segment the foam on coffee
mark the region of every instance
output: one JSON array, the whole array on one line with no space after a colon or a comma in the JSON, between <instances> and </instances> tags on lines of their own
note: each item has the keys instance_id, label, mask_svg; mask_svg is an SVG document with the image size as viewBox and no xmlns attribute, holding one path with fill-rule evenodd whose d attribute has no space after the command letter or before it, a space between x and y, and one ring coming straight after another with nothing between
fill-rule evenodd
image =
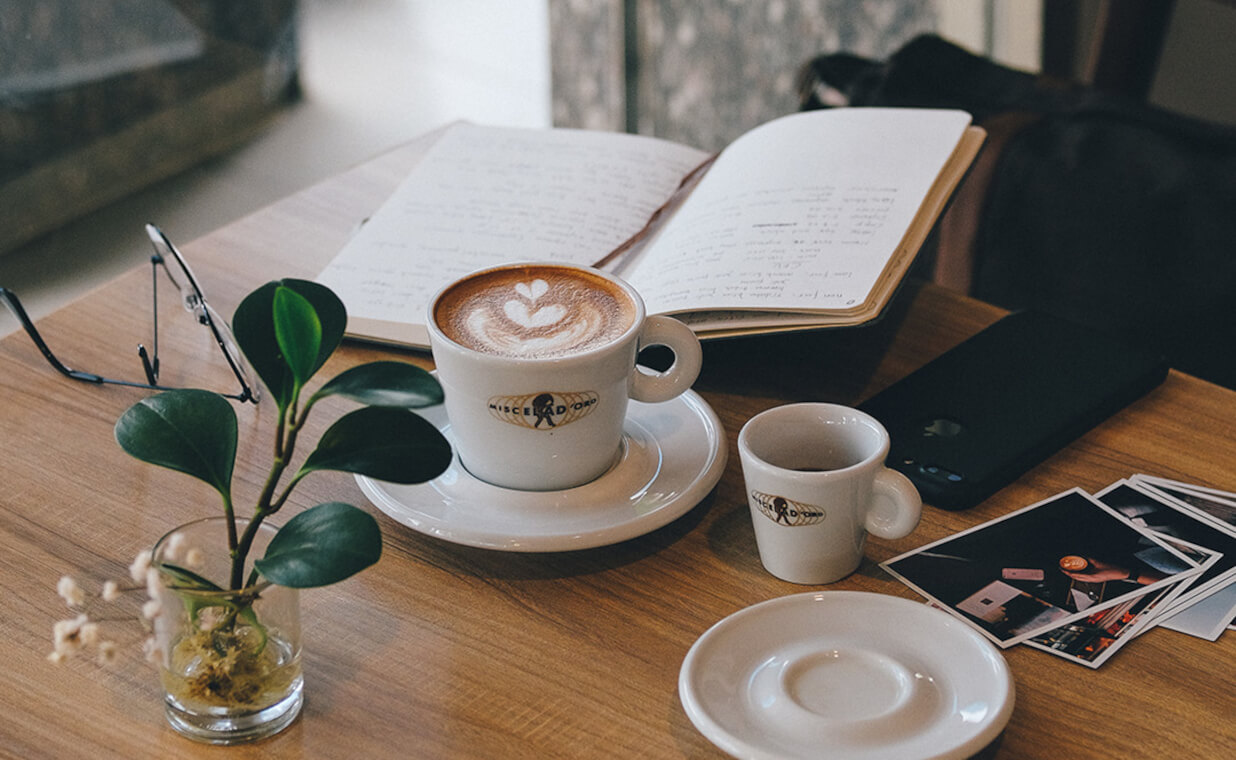
<instances>
[{"instance_id":1,"label":"foam on coffee","mask_svg":"<svg viewBox=\"0 0 1236 760\"><path fill-rule=\"evenodd\" d=\"M474 350L497 355L524 358L553 358L584 351L610 343L630 328L636 316L636 305L622 289L604 278L581 270L541 265L531 265L485 271L463 279L444 292L435 305L433 317L437 325L450 340Z\"/></svg>"}]
</instances>

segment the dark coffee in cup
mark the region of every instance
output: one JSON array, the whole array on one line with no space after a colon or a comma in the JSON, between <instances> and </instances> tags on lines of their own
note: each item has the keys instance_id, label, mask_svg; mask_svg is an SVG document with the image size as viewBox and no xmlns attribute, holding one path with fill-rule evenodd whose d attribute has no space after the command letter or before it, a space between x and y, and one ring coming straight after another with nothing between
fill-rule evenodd
<instances>
[{"instance_id":1,"label":"dark coffee in cup","mask_svg":"<svg viewBox=\"0 0 1236 760\"><path fill-rule=\"evenodd\" d=\"M451 341L475 351L504 357L543 359L578 354L609 344L632 329L637 317L637 305L625 291L608 280L585 269L544 265L522 265L485 271L456 282L438 297L433 312L434 322Z\"/></svg>"}]
</instances>

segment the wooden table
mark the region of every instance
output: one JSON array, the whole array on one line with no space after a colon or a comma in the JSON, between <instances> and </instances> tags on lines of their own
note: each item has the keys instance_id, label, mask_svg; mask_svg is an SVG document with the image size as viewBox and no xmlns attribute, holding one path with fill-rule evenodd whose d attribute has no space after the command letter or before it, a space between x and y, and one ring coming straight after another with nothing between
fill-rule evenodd
<instances>
[{"instance_id":1,"label":"wooden table","mask_svg":"<svg viewBox=\"0 0 1236 760\"><path fill-rule=\"evenodd\" d=\"M352 478L335 472L305 480L288 512L329 500L350 501L378 515L386 547L380 564L347 582L303 594L306 702L302 718L280 736L228 751L230 757L475 757L479 758L722 757L687 719L675 689L679 667L689 647L710 625L747 605L808 589L779 581L762 571L755 549L734 442L741 424L754 413L780 403L804 400L856 403L1001 316L997 308L911 283L882 322L862 329L709 344L698 389L720 415L728 434L729 464L717 489L686 516L644 537L606 548L545 555L511 554L452 545L402 527L369 505ZM222 751L185 741L165 726L155 674L137 653L143 635L135 620L107 624L130 632L125 653L108 669L80 659L58 667L47 663L52 623L67 614L54 589L59 575L74 574L93 592L104 578L122 577L132 556L179 522L218 513L218 499L203 483L132 460L113 442L112 423L144 391L71 382L50 371L23 333L0 341L0 581L5 589L0 632L0 752L5 757L218 757ZM1229 758L1236 744L1236 633L1212 643L1157 628L1132 643L1096 672L1024 646L1005 651L1017 688L1016 710L1002 738L983 754L1001 758ZM882 560L1075 486L1095 490L1137 471L1236 490L1236 394L1174 372L1163 385L972 511L953 513L927 508L919 529L902 541L871 540L861 570L834 586L918 598L876 567ZM418 151L409 145L182 247L212 302L225 315L256 285L281 276L313 277L398 180ZM70 365L113 376L140 376L133 344L149 340L149 269L142 266L40 322L48 340ZM230 379L204 331L168 304L160 324L165 381L226 389ZM238 504L255 498L268 461L274 406L238 406L242 439L235 488ZM350 344L337 354L321 376L386 353ZM319 413L309 432L319 434L336 415ZM428 356L408 352L406 359L428 366ZM132 220L135 240L145 219Z\"/></svg>"}]
</instances>

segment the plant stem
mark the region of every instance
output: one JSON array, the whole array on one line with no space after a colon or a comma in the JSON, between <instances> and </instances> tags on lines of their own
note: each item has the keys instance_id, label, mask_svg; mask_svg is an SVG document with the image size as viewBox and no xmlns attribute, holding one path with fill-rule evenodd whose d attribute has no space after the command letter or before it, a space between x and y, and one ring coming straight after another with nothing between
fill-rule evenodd
<instances>
[{"instance_id":1,"label":"plant stem","mask_svg":"<svg viewBox=\"0 0 1236 760\"><path fill-rule=\"evenodd\" d=\"M266 514L258 509L253 516L240 539L238 548L233 559L229 587L232 591L239 591L243 588L245 560L250 549L257 530Z\"/></svg>"},{"instance_id":2,"label":"plant stem","mask_svg":"<svg viewBox=\"0 0 1236 760\"><path fill-rule=\"evenodd\" d=\"M275 455L273 463L256 505L254 514L240 539L233 555L230 583L231 589L239 591L243 588L245 563L258 529L265 517L279 510L297 480L292 482L278 501L272 503L275 490L294 453L297 435L308 413L308 405L298 419L296 411L300 388L295 387L288 408L280 408L275 439ZM234 532L234 522L229 515L229 526Z\"/></svg>"},{"instance_id":3,"label":"plant stem","mask_svg":"<svg viewBox=\"0 0 1236 760\"><path fill-rule=\"evenodd\" d=\"M228 542L229 552L235 562L238 545L237 531L233 504L230 493L224 493L223 498L225 515L227 520Z\"/></svg>"},{"instance_id":4,"label":"plant stem","mask_svg":"<svg viewBox=\"0 0 1236 760\"><path fill-rule=\"evenodd\" d=\"M287 411L286 407L280 406L278 412L277 427L274 445L274 456L276 460L281 459L283 454L283 442Z\"/></svg>"},{"instance_id":5,"label":"plant stem","mask_svg":"<svg viewBox=\"0 0 1236 760\"><path fill-rule=\"evenodd\" d=\"M269 513L277 512L283 505L289 497L294 488L307 473L303 472L298 473L289 483L280 496L272 504Z\"/></svg>"}]
</instances>

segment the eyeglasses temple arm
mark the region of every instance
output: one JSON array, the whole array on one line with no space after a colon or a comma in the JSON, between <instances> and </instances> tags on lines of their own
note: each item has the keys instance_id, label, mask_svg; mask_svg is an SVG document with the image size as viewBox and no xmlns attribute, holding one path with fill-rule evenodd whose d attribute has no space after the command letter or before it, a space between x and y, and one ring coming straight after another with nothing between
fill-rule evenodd
<instances>
[{"instance_id":1,"label":"eyeglasses temple arm","mask_svg":"<svg viewBox=\"0 0 1236 760\"><path fill-rule=\"evenodd\" d=\"M150 255L151 264L152 290L153 358L147 351L144 345L139 344L138 353L149 384L157 387L159 370L158 331L158 266L163 265L167 269L162 255L157 251Z\"/></svg>"},{"instance_id":2,"label":"eyeglasses temple arm","mask_svg":"<svg viewBox=\"0 0 1236 760\"><path fill-rule=\"evenodd\" d=\"M23 327L50 365L60 373L74 379L100 384L106 381L100 376L71 369L58 360L48 347L37 330L15 294L6 288L0 287L0 298L21 323Z\"/></svg>"}]
</instances>

